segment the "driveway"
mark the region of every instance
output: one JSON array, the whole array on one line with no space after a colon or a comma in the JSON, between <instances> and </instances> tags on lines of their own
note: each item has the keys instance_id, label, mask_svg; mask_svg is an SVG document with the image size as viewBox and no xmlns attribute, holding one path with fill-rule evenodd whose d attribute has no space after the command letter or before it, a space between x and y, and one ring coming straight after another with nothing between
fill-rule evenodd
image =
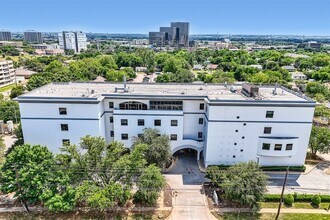
<instances>
[{"instance_id":1,"label":"driveway","mask_svg":"<svg viewBox=\"0 0 330 220\"><path fill-rule=\"evenodd\" d=\"M180 156L173 167L164 175L166 179L168 184L171 186L173 194L173 209L169 219L178 220L176 219L191 220L201 220L216 219L210 212L207 205L207 201L202 186L204 179L204 174L199 171L197 162L196 157L189 154L181 155Z\"/></svg>"},{"instance_id":2,"label":"driveway","mask_svg":"<svg viewBox=\"0 0 330 220\"><path fill-rule=\"evenodd\" d=\"M306 174L289 174L288 177L286 186L286 193L293 193L293 192L313 194L315 193L330 194L330 175L326 173L326 169L330 169L330 163L323 163L318 165L312 170ZM270 176L269 183L267 188L270 193L280 193L284 178L286 174L267 174Z\"/></svg>"}]
</instances>

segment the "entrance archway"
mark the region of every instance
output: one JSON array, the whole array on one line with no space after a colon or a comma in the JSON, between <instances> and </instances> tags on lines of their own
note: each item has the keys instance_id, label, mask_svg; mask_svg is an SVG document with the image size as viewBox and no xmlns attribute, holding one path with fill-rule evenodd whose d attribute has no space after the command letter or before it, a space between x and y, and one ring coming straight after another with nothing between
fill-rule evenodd
<instances>
[{"instance_id":1,"label":"entrance archway","mask_svg":"<svg viewBox=\"0 0 330 220\"><path fill-rule=\"evenodd\" d=\"M183 184L186 185L186 184L191 185L200 184L204 182L204 174L200 171L197 159L200 153L197 149L187 148L180 147L180 148L173 152L173 157L174 159L172 164L170 168L165 172L163 173L168 174L172 174L181 175L182 177Z\"/></svg>"}]
</instances>

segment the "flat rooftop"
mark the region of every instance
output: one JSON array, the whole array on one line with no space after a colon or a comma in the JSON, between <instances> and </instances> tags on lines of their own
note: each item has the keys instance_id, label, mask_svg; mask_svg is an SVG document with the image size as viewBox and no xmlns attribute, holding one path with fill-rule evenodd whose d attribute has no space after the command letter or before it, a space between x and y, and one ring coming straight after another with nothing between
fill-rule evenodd
<instances>
[{"instance_id":1,"label":"flat rooftop","mask_svg":"<svg viewBox=\"0 0 330 220\"><path fill-rule=\"evenodd\" d=\"M115 89L124 87L123 83L97 83L93 82L83 83L69 82L71 83L51 83L31 91L18 97L18 100L27 99L45 99L49 98L52 99L57 98L61 99L70 98L82 98L86 99L91 98L95 100L104 96L127 96L131 95L138 96L138 95L155 97L160 96L175 96L175 97L179 96L183 98L188 97L199 97L203 98L206 97L211 101L218 101L222 100L227 101L233 100L242 101L247 100L290 101L305 102L311 100L292 91L281 87L277 87L276 90L277 95L272 94L275 86L260 86L258 96L253 98L245 96L241 92L242 88L242 84L229 85L217 84L168 84L146 83L127 83L127 92ZM232 92L233 88L236 92Z\"/></svg>"}]
</instances>

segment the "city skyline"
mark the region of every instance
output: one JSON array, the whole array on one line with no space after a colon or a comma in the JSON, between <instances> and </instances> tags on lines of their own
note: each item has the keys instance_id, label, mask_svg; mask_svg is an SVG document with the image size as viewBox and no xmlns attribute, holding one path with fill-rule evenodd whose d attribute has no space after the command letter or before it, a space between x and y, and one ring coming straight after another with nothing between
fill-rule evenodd
<instances>
[{"instance_id":1,"label":"city skyline","mask_svg":"<svg viewBox=\"0 0 330 220\"><path fill-rule=\"evenodd\" d=\"M295 0L272 0L268 1L254 0L243 1L239 0L230 1L226 0L219 1L209 0L204 1L196 0L191 1L185 0L176 1L172 0L166 1L161 0L154 4L149 0L137 1L128 0L120 1L116 0L112 1L99 0L95 1L83 0L84 1L73 0L65 1L61 0L57 1L53 0L44 1L36 0L25 1L21 0L0 0L0 28L14 32L21 32L32 29L43 32L60 32L64 30L81 30L85 32L104 33L126 33L147 34L151 30L155 30L161 26L165 26L171 21L185 21L191 24L191 34L227 34L266 35L291 35L324 36L330 36L330 0L305 0L301 1ZM54 13L62 15L54 17Z\"/></svg>"}]
</instances>

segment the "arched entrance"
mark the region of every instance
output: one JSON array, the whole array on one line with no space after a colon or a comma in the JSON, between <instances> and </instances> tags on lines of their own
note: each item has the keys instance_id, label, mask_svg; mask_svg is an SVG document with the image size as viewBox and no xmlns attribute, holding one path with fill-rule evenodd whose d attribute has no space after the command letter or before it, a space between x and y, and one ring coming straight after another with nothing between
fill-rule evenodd
<instances>
[{"instance_id":1,"label":"arched entrance","mask_svg":"<svg viewBox=\"0 0 330 220\"><path fill-rule=\"evenodd\" d=\"M184 185L189 184L187 185L191 185L200 184L204 182L204 174L200 171L197 158L199 158L200 152L198 148L182 147L180 147L173 150L172 149L173 155L173 162L171 166L165 173L166 174L178 174L182 175L182 180Z\"/></svg>"},{"instance_id":2,"label":"arched entrance","mask_svg":"<svg viewBox=\"0 0 330 220\"><path fill-rule=\"evenodd\" d=\"M201 149L198 147L191 145L187 145L189 146L181 145L183 146L179 146L173 149L172 148L172 153L173 155L180 151L185 150L192 150L196 152L196 157L195 157L198 161L200 158L200 154L201 156L200 152L204 149Z\"/></svg>"}]
</instances>

